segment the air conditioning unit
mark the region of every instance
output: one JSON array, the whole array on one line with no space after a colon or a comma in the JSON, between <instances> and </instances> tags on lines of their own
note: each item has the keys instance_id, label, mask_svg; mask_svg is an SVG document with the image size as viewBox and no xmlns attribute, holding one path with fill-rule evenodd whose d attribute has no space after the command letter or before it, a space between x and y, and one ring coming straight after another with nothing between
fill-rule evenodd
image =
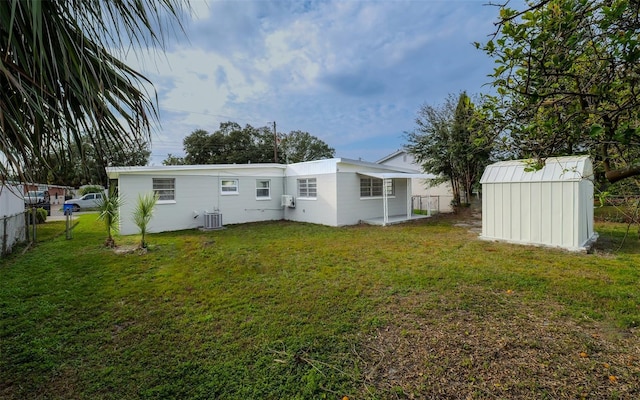
<instances>
[{"instance_id":1,"label":"air conditioning unit","mask_svg":"<svg viewBox=\"0 0 640 400\"><path fill-rule=\"evenodd\" d=\"M214 212L215 213L204 213L204 229L212 230L215 229L221 229L223 228L222 221L222 215L223 214Z\"/></svg>"},{"instance_id":2,"label":"air conditioning unit","mask_svg":"<svg viewBox=\"0 0 640 400\"><path fill-rule=\"evenodd\" d=\"M295 208L295 200L293 196L291 195L283 195L281 198L281 206L285 207L294 208Z\"/></svg>"}]
</instances>

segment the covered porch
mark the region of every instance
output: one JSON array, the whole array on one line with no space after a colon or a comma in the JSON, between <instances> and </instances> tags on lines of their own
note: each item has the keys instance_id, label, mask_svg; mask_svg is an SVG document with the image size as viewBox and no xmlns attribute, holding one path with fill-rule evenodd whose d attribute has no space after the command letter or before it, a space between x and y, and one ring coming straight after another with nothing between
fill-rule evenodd
<instances>
[{"instance_id":1,"label":"covered porch","mask_svg":"<svg viewBox=\"0 0 640 400\"><path fill-rule=\"evenodd\" d=\"M412 203L412 179L432 179L436 176L429 174L396 172L392 173L364 172L358 172L359 175L365 176L382 180L382 215L379 217L363 219L362 222L367 224L384 226L392 224L396 224L430 217L430 209L427 215L413 214ZM402 179L406 180L406 212L402 214L389 215L389 192L387 188L392 186L393 179Z\"/></svg>"}]
</instances>

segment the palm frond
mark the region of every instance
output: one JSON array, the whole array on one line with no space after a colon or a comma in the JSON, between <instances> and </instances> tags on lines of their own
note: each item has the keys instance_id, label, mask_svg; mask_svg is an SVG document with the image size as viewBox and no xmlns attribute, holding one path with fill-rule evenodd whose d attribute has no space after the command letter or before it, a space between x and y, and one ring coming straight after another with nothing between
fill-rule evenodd
<instances>
[{"instance_id":1,"label":"palm frond","mask_svg":"<svg viewBox=\"0 0 640 400\"><path fill-rule=\"evenodd\" d=\"M159 119L154 97L144 89L144 83L151 83L147 78L121 61L127 48L156 47L163 48L167 34L166 30L174 20L179 24L189 7L184 0L78 0L36 1L8 0L0 3L0 150L8 160L0 166L0 177L5 180L11 174L26 176L23 169L26 160L38 159L45 164L48 160L44 155L61 143L74 143L80 148L83 132L94 132L95 145L101 148L101 143L116 142L133 145L141 140L150 140L151 129Z\"/></svg>"}]
</instances>

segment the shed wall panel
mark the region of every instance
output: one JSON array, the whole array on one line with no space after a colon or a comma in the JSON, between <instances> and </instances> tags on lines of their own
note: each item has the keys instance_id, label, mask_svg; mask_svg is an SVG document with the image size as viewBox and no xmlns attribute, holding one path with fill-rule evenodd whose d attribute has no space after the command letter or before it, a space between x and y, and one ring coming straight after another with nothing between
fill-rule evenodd
<instances>
[{"instance_id":1,"label":"shed wall panel","mask_svg":"<svg viewBox=\"0 0 640 400\"><path fill-rule=\"evenodd\" d=\"M597 236L593 230L593 187L590 180L592 169L589 157L549 158L544 168L533 172L525 171L526 164L521 160L501 162L488 167L482 177L483 191L483 237L520 243L538 244L577 250L587 242Z\"/></svg>"},{"instance_id":2,"label":"shed wall panel","mask_svg":"<svg viewBox=\"0 0 640 400\"><path fill-rule=\"evenodd\" d=\"M523 183L518 185L520 190L520 201L519 205L520 211L520 230L521 234L519 240L526 242L531 241L532 234L531 233L532 226L531 225L531 184L527 183Z\"/></svg>"}]
</instances>

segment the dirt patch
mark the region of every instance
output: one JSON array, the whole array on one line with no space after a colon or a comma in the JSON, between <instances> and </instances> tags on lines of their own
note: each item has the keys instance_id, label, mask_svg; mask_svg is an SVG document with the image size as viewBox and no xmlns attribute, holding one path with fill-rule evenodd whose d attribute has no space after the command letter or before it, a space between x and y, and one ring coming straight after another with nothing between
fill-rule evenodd
<instances>
[{"instance_id":1,"label":"dirt patch","mask_svg":"<svg viewBox=\"0 0 640 400\"><path fill-rule=\"evenodd\" d=\"M443 298L435 305L432 297L419 295L391 299L389 310L390 323L377 329L363 340L359 353L364 382L363 395L370 396L374 394L383 398L434 399L508 398L514 399L549 398L577 399L582 398L604 399L611 398L640 399L640 343L637 331L616 331L593 321L580 323L563 316L562 307L547 302L536 304L521 299L516 293L492 293L493 299L458 301Z\"/></svg>"},{"instance_id":2,"label":"dirt patch","mask_svg":"<svg viewBox=\"0 0 640 400\"><path fill-rule=\"evenodd\" d=\"M148 253L146 248L140 248L139 245L121 245L123 246L118 246L113 248L114 253L117 254L131 254L133 253L144 254Z\"/></svg>"}]
</instances>

